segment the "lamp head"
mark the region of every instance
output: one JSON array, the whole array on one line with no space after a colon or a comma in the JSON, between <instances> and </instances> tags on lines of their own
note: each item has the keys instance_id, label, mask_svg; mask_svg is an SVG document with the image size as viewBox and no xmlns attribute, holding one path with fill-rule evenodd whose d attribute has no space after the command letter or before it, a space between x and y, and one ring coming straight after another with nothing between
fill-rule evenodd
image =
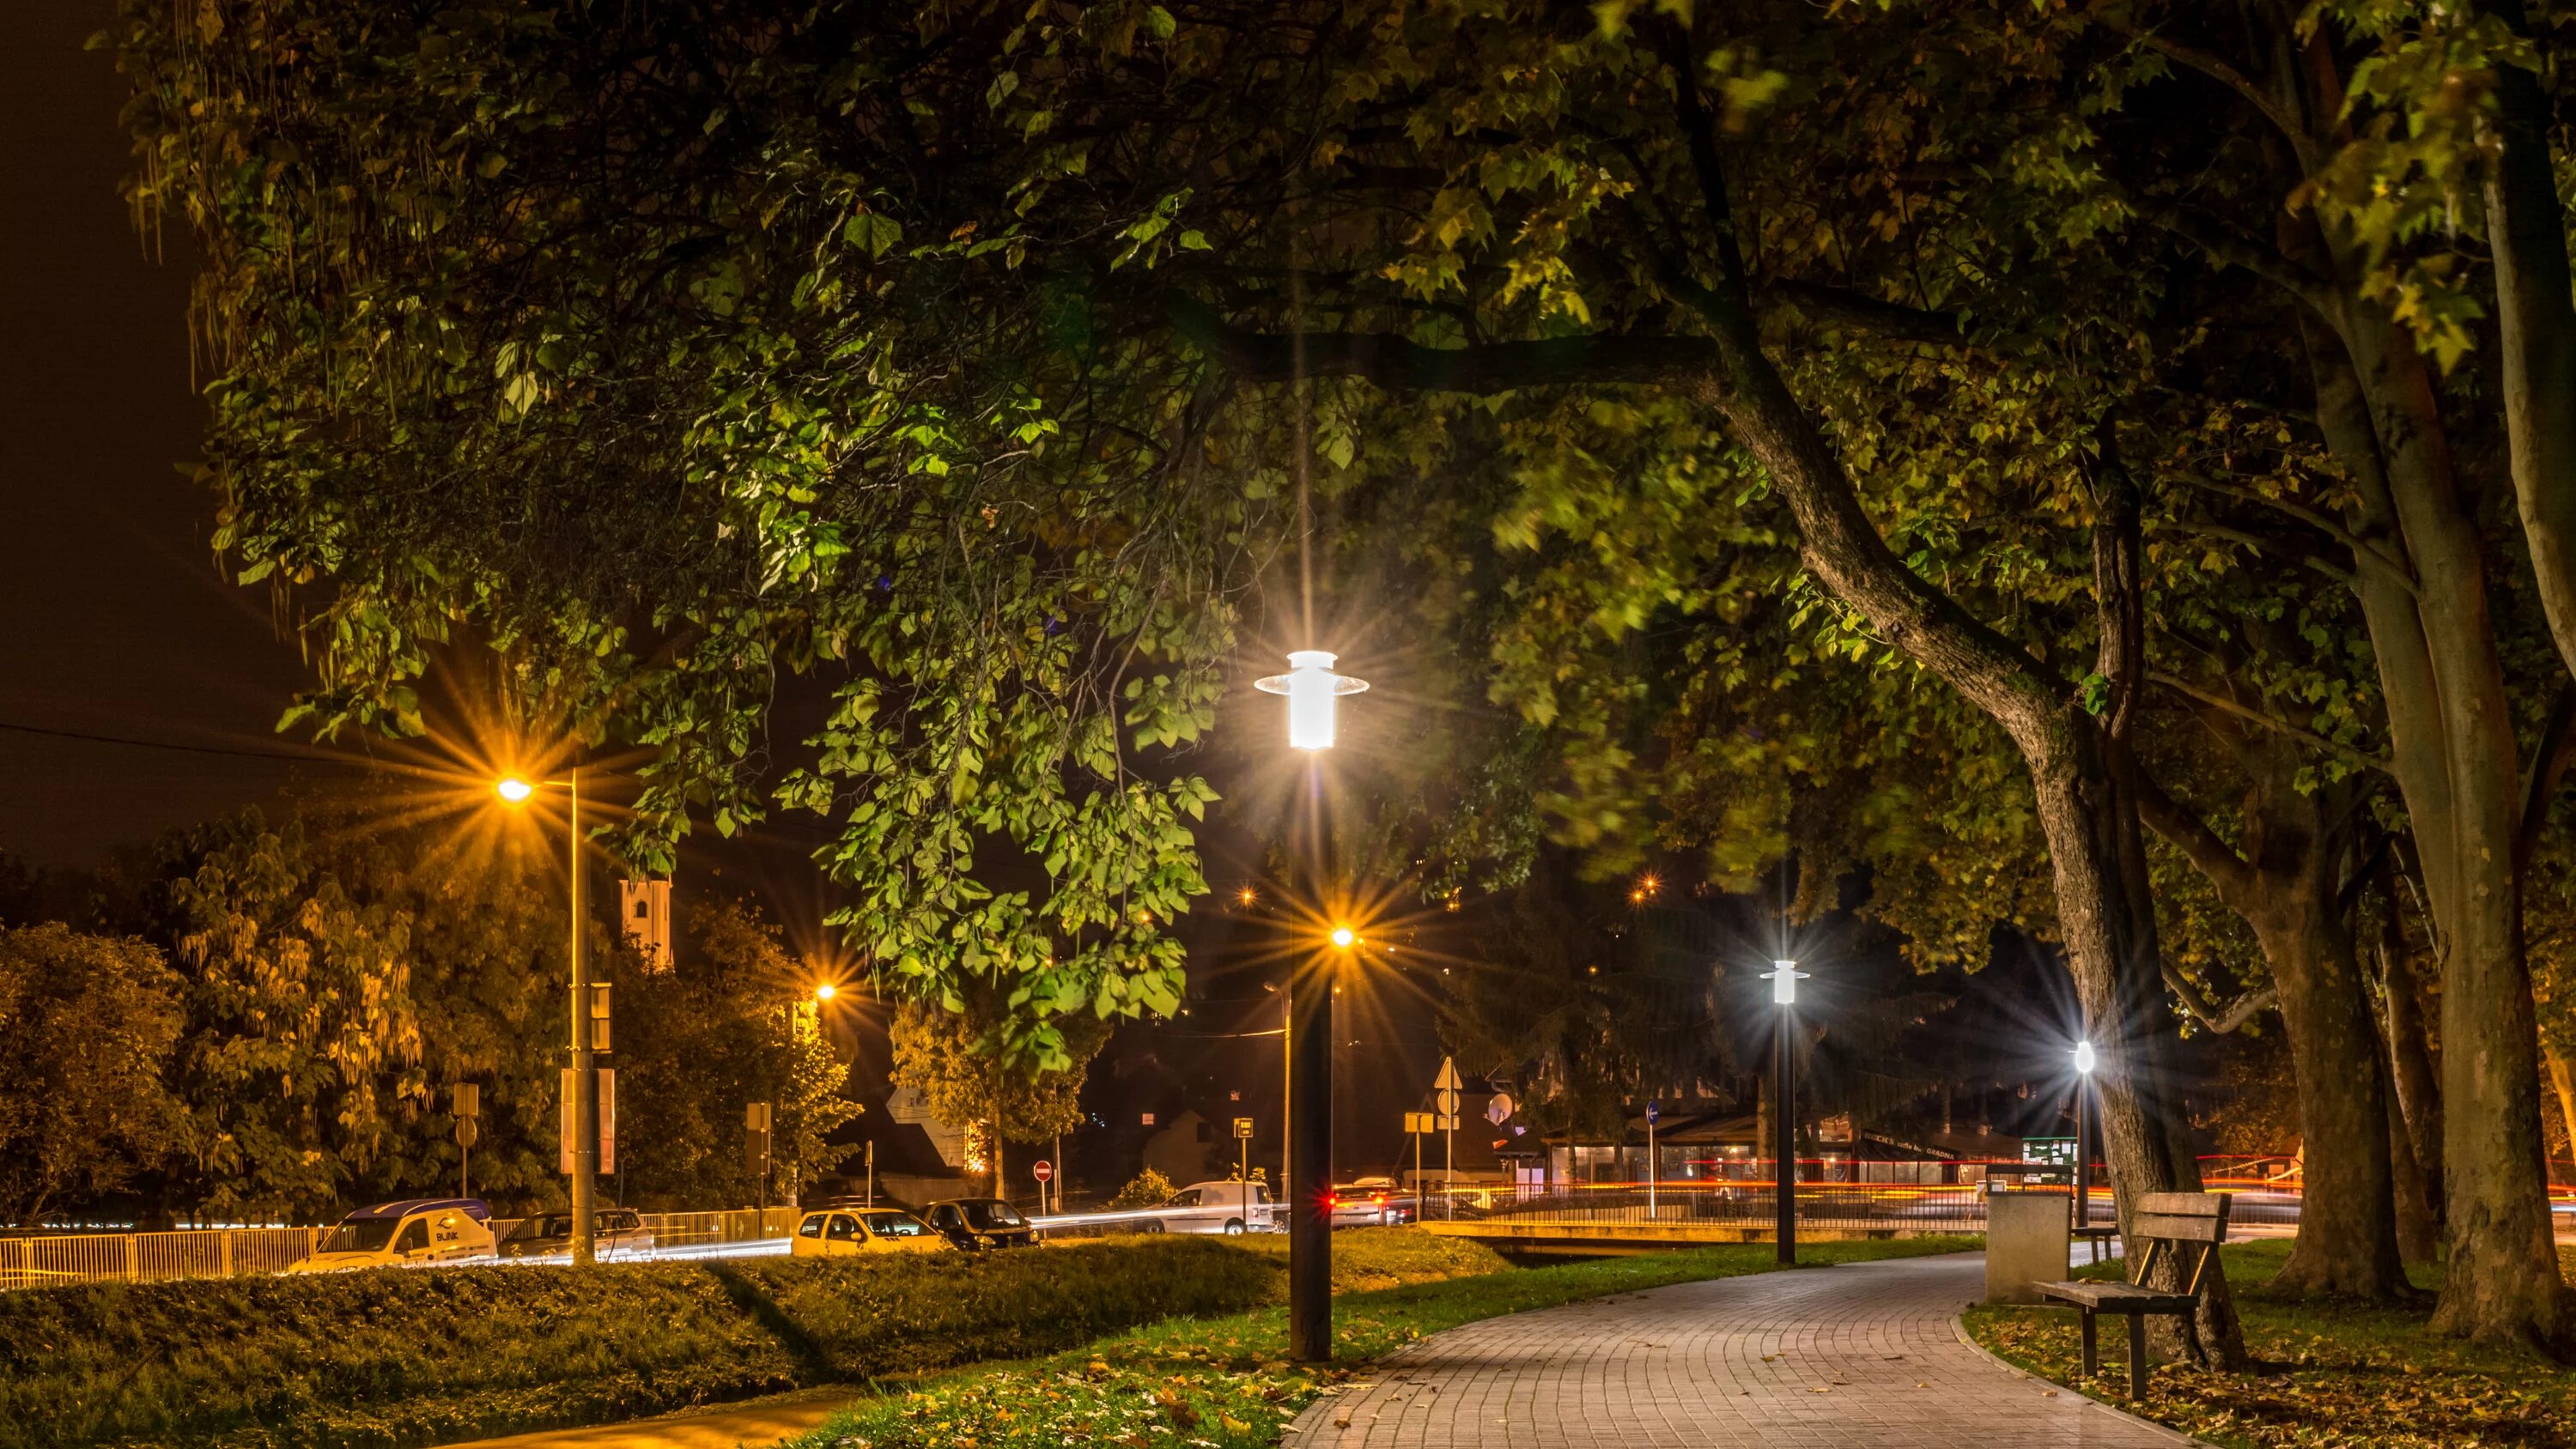
<instances>
[{"instance_id":1,"label":"lamp head","mask_svg":"<svg viewBox=\"0 0 2576 1449\"><path fill-rule=\"evenodd\" d=\"M816 1000L820 1002L829 1002L837 996L837 987L829 981L817 984L813 993Z\"/></svg>"},{"instance_id":2,"label":"lamp head","mask_svg":"<svg viewBox=\"0 0 2576 1449\"><path fill-rule=\"evenodd\" d=\"M1292 748L1315 751L1330 748L1335 742L1336 699L1341 695L1366 691L1368 682L1334 673L1336 655L1330 651L1306 650L1289 653L1290 673L1257 680L1256 689L1288 697L1289 706L1289 742Z\"/></svg>"},{"instance_id":3,"label":"lamp head","mask_svg":"<svg viewBox=\"0 0 2576 1449\"><path fill-rule=\"evenodd\" d=\"M1332 945L1339 949L1347 950L1354 946L1357 940L1356 932L1348 925L1340 925L1333 928L1329 935Z\"/></svg>"},{"instance_id":4,"label":"lamp head","mask_svg":"<svg viewBox=\"0 0 2576 1449\"><path fill-rule=\"evenodd\" d=\"M1795 982L1812 974L1798 970L1795 960L1774 960L1774 970L1763 974L1763 979L1769 980L1774 984L1772 998L1775 1004L1792 1006L1795 1002Z\"/></svg>"},{"instance_id":5,"label":"lamp head","mask_svg":"<svg viewBox=\"0 0 2576 1449\"><path fill-rule=\"evenodd\" d=\"M2093 1045L2087 1040L2080 1040L2072 1050L2075 1068L2080 1074L2089 1076L2096 1067L2096 1054Z\"/></svg>"},{"instance_id":6,"label":"lamp head","mask_svg":"<svg viewBox=\"0 0 2576 1449\"><path fill-rule=\"evenodd\" d=\"M534 793L535 787L522 777L512 775L500 779L495 785L495 790L501 799L512 804L525 803Z\"/></svg>"}]
</instances>

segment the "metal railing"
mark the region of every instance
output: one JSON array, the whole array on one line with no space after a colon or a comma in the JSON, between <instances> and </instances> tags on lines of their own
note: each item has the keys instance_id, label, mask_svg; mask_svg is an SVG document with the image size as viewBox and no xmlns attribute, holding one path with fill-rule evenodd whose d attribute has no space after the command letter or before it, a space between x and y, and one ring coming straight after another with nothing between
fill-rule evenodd
<instances>
[{"instance_id":1,"label":"metal railing","mask_svg":"<svg viewBox=\"0 0 2576 1449\"><path fill-rule=\"evenodd\" d=\"M275 1272L314 1252L328 1227L271 1227L0 1238L0 1288L20 1288L81 1281L144 1281L231 1276Z\"/></svg>"},{"instance_id":2,"label":"metal railing","mask_svg":"<svg viewBox=\"0 0 2576 1449\"><path fill-rule=\"evenodd\" d=\"M0 1290L89 1282L215 1278L275 1273L316 1252L331 1226L190 1229L152 1232L0 1236ZM654 1233L654 1256L701 1257L789 1238L803 1211L793 1207L640 1214L643 1225ZM489 1224L498 1243L517 1220L494 1218Z\"/></svg>"},{"instance_id":3,"label":"metal railing","mask_svg":"<svg viewBox=\"0 0 2576 1449\"><path fill-rule=\"evenodd\" d=\"M1763 1180L1663 1183L1651 1195L1642 1187L1577 1188L1498 1201L1481 1216L1530 1225L1661 1224L1767 1229L1776 1221L1776 1183ZM1983 1231L1985 1224L1985 1189L1979 1184L1899 1184L1800 1182L1796 1192L1799 1224L1820 1227L1932 1231Z\"/></svg>"}]
</instances>

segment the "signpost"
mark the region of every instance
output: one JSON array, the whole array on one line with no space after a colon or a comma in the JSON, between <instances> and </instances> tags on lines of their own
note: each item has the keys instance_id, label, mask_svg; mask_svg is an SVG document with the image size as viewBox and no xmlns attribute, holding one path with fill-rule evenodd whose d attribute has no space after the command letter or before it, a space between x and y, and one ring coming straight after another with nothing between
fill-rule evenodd
<instances>
[{"instance_id":1,"label":"signpost","mask_svg":"<svg viewBox=\"0 0 2576 1449\"><path fill-rule=\"evenodd\" d=\"M772 1145L771 1136L773 1109L769 1102L753 1102L745 1105L745 1170L756 1178L761 1230L765 1234Z\"/></svg>"},{"instance_id":2,"label":"signpost","mask_svg":"<svg viewBox=\"0 0 2576 1449\"><path fill-rule=\"evenodd\" d=\"M470 1151L479 1137L479 1085L470 1083L458 1083L453 1088L453 1108L455 1139L460 1148L460 1197L470 1197Z\"/></svg>"},{"instance_id":3,"label":"signpost","mask_svg":"<svg viewBox=\"0 0 2576 1449\"><path fill-rule=\"evenodd\" d=\"M1424 1217L1424 1176L1422 1168L1422 1137L1437 1130L1437 1113L1409 1112L1404 1114L1404 1130L1412 1138L1414 1153L1414 1181L1416 1201L1415 1222L1420 1223Z\"/></svg>"},{"instance_id":4,"label":"signpost","mask_svg":"<svg viewBox=\"0 0 2576 1449\"><path fill-rule=\"evenodd\" d=\"M1048 1204L1050 1193L1049 1185L1054 1175L1053 1165L1049 1160L1041 1159L1032 1164L1031 1172L1035 1180L1040 1186L1040 1212L1050 1211Z\"/></svg>"},{"instance_id":5,"label":"signpost","mask_svg":"<svg viewBox=\"0 0 2576 1449\"><path fill-rule=\"evenodd\" d=\"M1254 1219L1251 1211L1253 1190L1249 1162L1249 1152L1255 1132L1254 1118L1249 1117L1232 1118L1233 1134L1238 1143L1240 1160L1239 1177L1242 1184L1240 1191L1240 1213L1247 1232L1251 1230Z\"/></svg>"},{"instance_id":6,"label":"signpost","mask_svg":"<svg viewBox=\"0 0 2576 1449\"><path fill-rule=\"evenodd\" d=\"M1659 1160L1656 1150L1656 1128L1659 1116L1659 1104L1651 1099L1645 1109L1647 1128L1649 1203L1649 1220L1653 1221L1657 1214L1659 1170Z\"/></svg>"},{"instance_id":7,"label":"signpost","mask_svg":"<svg viewBox=\"0 0 2576 1449\"><path fill-rule=\"evenodd\" d=\"M1454 1135L1459 1104L1459 1091L1462 1081L1454 1065L1454 1059L1444 1056L1442 1067L1435 1081L1435 1105L1444 1133L1444 1195L1446 1199L1446 1217L1454 1221L1455 1214L1454 1153Z\"/></svg>"}]
</instances>

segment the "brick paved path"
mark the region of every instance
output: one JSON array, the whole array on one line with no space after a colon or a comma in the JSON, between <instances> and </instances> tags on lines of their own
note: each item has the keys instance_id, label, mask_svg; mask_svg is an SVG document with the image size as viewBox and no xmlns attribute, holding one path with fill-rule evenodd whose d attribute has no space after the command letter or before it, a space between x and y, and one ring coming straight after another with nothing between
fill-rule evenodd
<instances>
[{"instance_id":1,"label":"brick paved path","mask_svg":"<svg viewBox=\"0 0 2576 1449\"><path fill-rule=\"evenodd\" d=\"M1296 1449L1447 1449L1509 1445L1513 1449L1816 1449L1844 1445L1998 1449L2173 1449L2196 1442L2002 1367L1957 1339L1952 1317L1983 1292L1983 1256L1970 1254L1798 1270L1686 1284L1474 1323L1424 1340L1300 1415L1286 1442Z\"/></svg>"}]
</instances>

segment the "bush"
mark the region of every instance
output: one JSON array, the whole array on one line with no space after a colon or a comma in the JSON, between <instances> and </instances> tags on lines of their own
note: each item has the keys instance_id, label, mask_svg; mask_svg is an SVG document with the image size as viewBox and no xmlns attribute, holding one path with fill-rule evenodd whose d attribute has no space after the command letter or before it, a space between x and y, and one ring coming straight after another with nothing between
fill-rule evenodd
<instances>
[{"instance_id":1,"label":"bush","mask_svg":"<svg viewBox=\"0 0 2576 1449\"><path fill-rule=\"evenodd\" d=\"M1167 1202L1178 1192L1178 1188L1169 1178L1152 1168L1146 1168L1113 1198L1107 1206L1114 1211L1159 1206Z\"/></svg>"},{"instance_id":2,"label":"bush","mask_svg":"<svg viewBox=\"0 0 2576 1449\"><path fill-rule=\"evenodd\" d=\"M614 1421L761 1393L1052 1351L1167 1316L1237 1312L1278 1296L1283 1275L1277 1262L1206 1239L1156 1238L1073 1244L1037 1252L561 1267L383 1270L338 1275L93 1285L0 1294L0 1448L178 1445L223 1449L397 1449L528 1429Z\"/></svg>"}]
</instances>

